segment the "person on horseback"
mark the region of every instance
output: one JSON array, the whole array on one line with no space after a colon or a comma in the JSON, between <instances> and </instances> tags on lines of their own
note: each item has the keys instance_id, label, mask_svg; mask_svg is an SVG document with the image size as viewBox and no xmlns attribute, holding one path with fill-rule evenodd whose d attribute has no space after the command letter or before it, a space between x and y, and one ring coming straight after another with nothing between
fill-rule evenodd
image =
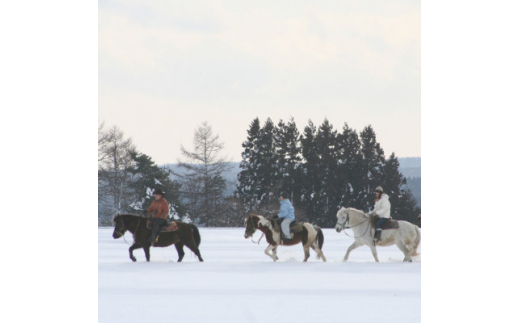
<instances>
[{"instance_id":1,"label":"person on horseback","mask_svg":"<svg viewBox=\"0 0 520 323\"><path fill-rule=\"evenodd\" d=\"M283 219L281 223L282 237L282 242L287 242L291 240L290 231L290 224L295 218L294 212L294 208L291 203L287 198L288 197L287 193L283 192L280 195L280 211L277 218Z\"/></svg>"},{"instance_id":2,"label":"person on horseback","mask_svg":"<svg viewBox=\"0 0 520 323\"><path fill-rule=\"evenodd\" d=\"M166 226L167 224L167 217L169 213L169 204L164 197L164 192L160 189L156 189L153 194L155 195L155 199L147 210L143 212L145 214L152 213L151 225L152 233L151 237L149 241L152 243L156 242L161 227Z\"/></svg>"},{"instance_id":3,"label":"person on horseback","mask_svg":"<svg viewBox=\"0 0 520 323\"><path fill-rule=\"evenodd\" d=\"M373 240L376 242L380 241L382 231L381 226L390 218L391 206L389 200L389 196L383 192L383 188L379 185L375 190L375 205L374 209L370 215L376 216L374 215L380 216L376 223L376 231Z\"/></svg>"}]
</instances>

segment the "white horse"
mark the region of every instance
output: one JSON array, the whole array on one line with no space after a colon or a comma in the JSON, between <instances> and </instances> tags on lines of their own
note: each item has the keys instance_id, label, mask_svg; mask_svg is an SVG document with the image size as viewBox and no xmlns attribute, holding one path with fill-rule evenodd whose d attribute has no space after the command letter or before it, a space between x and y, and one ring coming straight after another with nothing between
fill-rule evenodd
<instances>
[{"instance_id":1,"label":"white horse","mask_svg":"<svg viewBox=\"0 0 520 323\"><path fill-rule=\"evenodd\" d=\"M412 256L418 256L417 249L421 240L421 231L417 226L406 221L398 220L399 228L393 229L383 230L381 236L381 240L374 245L373 238L375 231L370 224L369 215L359 210L352 208L346 208L342 207L337 213L337 223L335 228L338 233L347 228L351 228L353 230L355 241L348 249L343 261L347 261L350 253L354 249L363 245L368 245L372 252L375 261L379 262L377 254L376 246L385 246L396 245L405 255L404 261L412 262Z\"/></svg>"}]
</instances>

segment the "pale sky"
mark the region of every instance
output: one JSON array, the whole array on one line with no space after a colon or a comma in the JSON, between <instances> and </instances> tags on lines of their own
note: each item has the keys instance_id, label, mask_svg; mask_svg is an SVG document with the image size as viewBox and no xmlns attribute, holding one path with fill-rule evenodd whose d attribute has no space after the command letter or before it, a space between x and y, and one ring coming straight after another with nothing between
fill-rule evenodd
<instances>
[{"instance_id":1,"label":"pale sky","mask_svg":"<svg viewBox=\"0 0 520 323\"><path fill-rule=\"evenodd\" d=\"M175 163L180 157L180 145L192 150L193 134L197 126L207 121L225 144L224 154L234 161L241 161L242 144L253 119L258 117L263 124L269 116L276 124L281 119L287 122L293 116L301 133L310 119L318 126L327 118L339 132L345 122L360 133L369 123L373 127L387 158L394 151L398 157L421 157L421 1L212 1L99 1L99 107L98 120L109 126L117 125L133 141L138 150L152 157L158 164Z\"/></svg>"}]
</instances>

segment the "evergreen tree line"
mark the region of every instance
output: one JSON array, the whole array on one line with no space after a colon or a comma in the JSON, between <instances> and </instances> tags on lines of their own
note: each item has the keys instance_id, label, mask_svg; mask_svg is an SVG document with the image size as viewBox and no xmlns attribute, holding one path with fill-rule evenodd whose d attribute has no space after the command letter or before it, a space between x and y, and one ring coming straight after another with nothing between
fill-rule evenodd
<instances>
[{"instance_id":1,"label":"evergreen tree line","mask_svg":"<svg viewBox=\"0 0 520 323\"><path fill-rule=\"evenodd\" d=\"M171 169L158 166L151 157L138 151L130 138L125 138L123 132L116 126L106 130L102 123L98 129L98 225L111 225L113 216L120 213L141 214L154 200L153 191L159 187L166 193L165 198L170 202L170 217L194 222L203 226L242 226L244 217L253 212L270 216L279 212L278 196L281 191L287 191L296 209L297 218L315 223L323 227L332 227L336 220L335 215L340 206L351 206L368 212L373 206L373 189L381 184L390 197L393 217L415 223L420 210L406 185L406 180L399 171L399 162L394 154L385 160L384 151L377 142L375 133L371 126L367 126L359 135L345 123L341 132L336 131L326 119L318 128L310 120L301 135L292 119L286 123L281 120L276 126L269 118L262 127L257 117L247 131L247 139L244 143L235 196L227 197L223 194L227 185L221 174L229 168L229 162L218 155L223 146L206 122L194 132L194 147L193 151L180 147L184 160L179 160L175 174Z\"/></svg>"},{"instance_id":2,"label":"evergreen tree line","mask_svg":"<svg viewBox=\"0 0 520 323\"><path fill-rule=\"evenodd\" d=\"M345 123L340 131L334 129L327 119L318 127L310 120L301 134L292 118L287 122L280 120L276 126L269 117L262 126L257 117L251 123L247 133L247 139L242 145L243 149L238 178L236 196L246 213L251 212L270 215L276 214L279 207L278 199L280 192L285 191L295 207L297 219L309 221L323 227L333 227L336 222L336 213L341 206L352 207L368 212L372 210L374 203L374 189L381 185L389 196L392 207L392 217L415 223L420 212L415 199L406 187L406 180L399 171L399 161L393 152L387 159L382 148L376 139L376 133L370 125L365 127L359 134Z\"/></svg>"}]
</instances>

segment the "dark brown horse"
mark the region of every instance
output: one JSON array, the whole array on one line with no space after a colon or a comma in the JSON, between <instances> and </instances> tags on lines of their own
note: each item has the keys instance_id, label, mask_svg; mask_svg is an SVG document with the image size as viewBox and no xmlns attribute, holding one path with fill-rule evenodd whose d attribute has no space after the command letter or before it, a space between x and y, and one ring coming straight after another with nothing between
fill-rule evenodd
<instances>
[{"instance_id":1,"label":"dark brown horse","mask_svg":"<svg viewBox=\"0 0 520 323\"><path fill-rule=\"evenodd\" d=\"M113 221L115 226L112 238L117 239L123 236L126 231L130 231L133 235L134 239L134 243L129 249L130 259L135 262L137 260L133 255L133 250L143 248L146 256L146 260L150 262L150 250L151 244L149 240L151 236L151 231L147 226L147 221L149 218L138 215L130 214L121 214L114 217ZM199 261L203 261L198 248L201 241L200 234L197 227L193 224L184 223L179 221L177 222L178 230L170 232L160 232L157 242L152 246L157 247L166 247L175 244L179 257L178 262L181 262L184 256L183 246L185 245L197 255Z\"/></svg>"},{"instance_id":2,"label":"dark brown horse","mask_svg":"<svg viewBox=\"0 0 520 323\"><path fill-rule=\"evenodd\" d=\"M278 260L277 253L277 248L280 244L281 233L273 229L273 221L265 218L259 215L252 215L245 219L246 228L244 236L246 239L253 236L253 235L257 229L263 232L269 245L265 250L264 253L275 261ZM323 232L320 228L309 223L303 223L303 227L302 231L292 234L292 238L288 244L283 244L286 246L290 246L295 245L301 242L303 246L305 257L303 261L306 262L310 256L309 248L313 249L321 259L325 262L326 259L322 251L324 240ZM272 250L272 253L268 252Z\"/></svg>"}]
</instances>

